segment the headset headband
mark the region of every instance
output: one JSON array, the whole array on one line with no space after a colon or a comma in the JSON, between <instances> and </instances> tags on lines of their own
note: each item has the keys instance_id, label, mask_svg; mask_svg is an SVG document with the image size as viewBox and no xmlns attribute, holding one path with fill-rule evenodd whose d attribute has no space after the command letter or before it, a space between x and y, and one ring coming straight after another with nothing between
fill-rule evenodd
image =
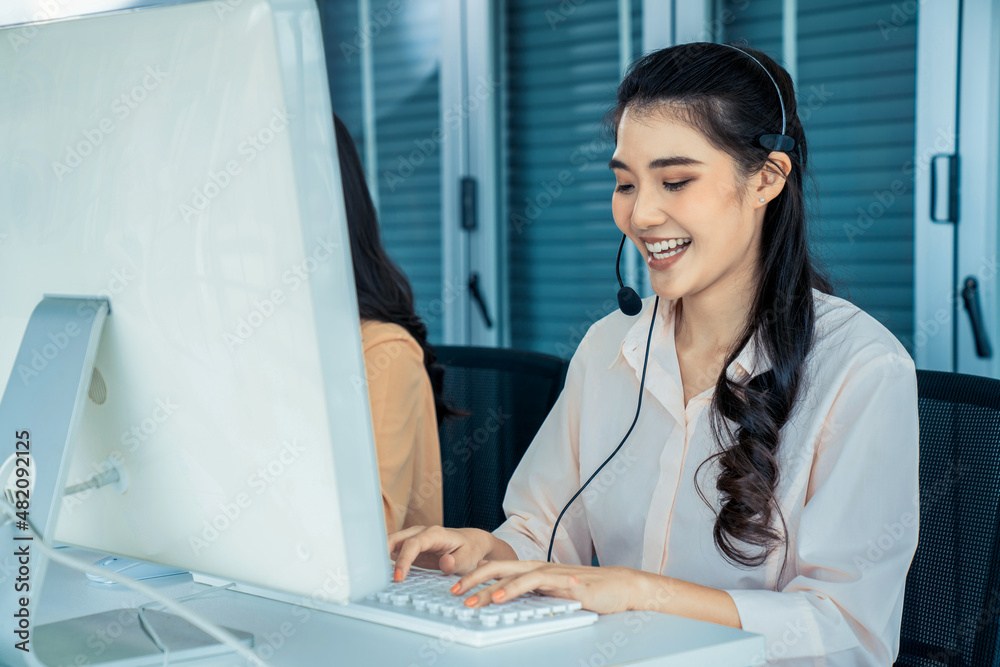
<instances>
[{"instance_id":1,"label":"headset headband","mask_svg":"<svg viewBox=\"0 0 1000 667\"><path fill-rule=\"evenodd\" d=\"M782 119L781 132L778 134L763 134L757 137L757 141L762 147L774 151L789 152L796 146L795 140L785 134L786 126L786 117L783 100L780 90L775 80L769 71L763 65L759 60L749 53L737 47L727 44L719 44L721 45L736 50L750 58L755 62L763 69L774 86L778 96ZM798 153L801 161L801 152Z\"/></svg>"}]
</instances>

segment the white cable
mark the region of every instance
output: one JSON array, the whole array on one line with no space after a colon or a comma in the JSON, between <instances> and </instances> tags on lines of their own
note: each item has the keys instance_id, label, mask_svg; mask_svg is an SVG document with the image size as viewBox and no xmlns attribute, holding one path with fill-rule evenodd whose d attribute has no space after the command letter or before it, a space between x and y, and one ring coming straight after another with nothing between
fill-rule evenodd
<instances>
[{"instance_id":1,"label":"white cable","mask_svg":"<svg viewBox=\"0 0 1000 667\"><path fill-rule=\"evenodd\" d=\"M220 591L228 590L237 584L231 581L227 584L220 584L216 587L209 584L209 588L178 598L174 598L174 602L184 602ZM154 601L139 605L136 609L144 609L161 603L153 599Z\"/></svg>"},{"instance_id":2,"label":"white cable","mask_svg":"<svg viewBox=\"0 0 1000 667\"><path fill-rule=\"evenodd\" d=\"M174 599L175 602L184 602L213 593L218 591L230 589L235 586L235 582L229 582L229 583L217 585L213 585L196 593ZM152 601L139 606L137 609L142 609L161 604L159 601Z\"/></svg>"},{"instance_id":3,"label":"white cable","mask_svg":"<svg viewBox=\"0 0 1000 667\"><path fill-rule=\"evenodd\" d=\"M168 667L169 663L169 648L163 644L158 634L145 616L144 609L141 605L137 610L138 619L141 627L154 644L161 652L163 656L162 667Z\"/></svg>"},{"instance_id":4,"label":"white cable","mask_svg":"<svg viewBox=\"0 0 1000 667\"><path fill-rule=\"evenodd\" d=\"M119 481L120 479L119 472L112 468L101 473L95 474L85 481L65 489L64 495L74 495L88 489L97 489Z\"/></svg>"},{"instance_id":5,"label":"white cable","mask_svg":"<svg viewBox=\"0 0 1000 667\"><path fill-rule=\"evenodd\" d=\"M139 622L146 633L163 654L163 667L168 667L169 663L169 648L163 644L152 625L145 616L145 609L154 605L162 605L158 602L154 601L138 606L137 609ZM174 599L178 603L187 601L220 590L224 590L233 587L235 584L231 582L225 585L215 586L190 595Z\"/></svg>"},{"instance_id":6,"label":"white cable","mask_svg":"<svg viewBox=\"0 0 1000 667\"><path fill-rule=\"evenodd\" d=\"M4 488L2 494L4 499L13 507L15 500L12 489ZM0 527L2 527L8 523L13 521L5 512L0 514Z\"/></svg>"},{"instance_id":7,"label":"white cable","mask_svg":"<svg viewBox=\"0 0 1000 667\"><path fill-rule=\"evenodd\" d=\"M183 606L151 587L121 574L75 559L60 552L47 543L30 519L25 522L36 539L36 546L53 561L85 573L95 574L127 587L158 602L178 616L238 653L256 667L269 667L269 665L242 644L231 634L195 612ZM0 498L0 509L14 521L20 521L15 508L7 502L5 498Z\"/></svg>"}]
</instances>

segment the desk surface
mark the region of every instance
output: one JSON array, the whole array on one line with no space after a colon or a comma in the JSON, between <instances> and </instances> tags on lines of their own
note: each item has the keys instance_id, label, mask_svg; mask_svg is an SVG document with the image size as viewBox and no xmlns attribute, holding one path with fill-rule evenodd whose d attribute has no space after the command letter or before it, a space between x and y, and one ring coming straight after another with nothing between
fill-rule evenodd
<instances>
[{"instance_id":1,"label":"desk surface","mask_svg":"<svg viewBox=\"0 0 1000 667\"><path fill-rule=\"evenodd\" d=\"M763 664L764 638L739 630L652 612L630 612L601 617L595 625L493 647L478 649L450 643L443 640L222 589L185 603L214 622L255 634L255 653L275 667L331 664L417 667L526 666L535 664L592 667L627 664L631 665L741 667ZM102 585L88 581L83 574L50 562L33 625L37 625L113 609L138 606L150 600L118 585ZM172 597L181 597L208 588L193 582L188 574L146 582ZM245 662L231 655L187 664L231 666ZM66 549L67 554L92 562L102 555L80 549Z\"/></svg>"}]
</instances>

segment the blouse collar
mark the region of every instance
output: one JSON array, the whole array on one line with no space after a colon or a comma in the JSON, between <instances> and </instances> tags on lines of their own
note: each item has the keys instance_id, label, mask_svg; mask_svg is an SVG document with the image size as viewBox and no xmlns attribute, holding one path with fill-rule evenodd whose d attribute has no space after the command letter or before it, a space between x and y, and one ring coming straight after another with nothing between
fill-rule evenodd
<instances>
[{"instance_id":1,"label":"blouse collar","mask_svg":"<svg viewBox=\"0 0 1000 667\"><path fill-rule=\"evenodd\" d=\"M676 300L665 301L661 299L656 315L659 324L654 329L650 343L650 365L657 358L662 371L679 380L680 374L676 351L674 335ZM647 338L653 312L654 296L643 299L643 309L625 335L616 356L609 367L614 366L621 359L635 370L637 376L641 378ZM756 334L747 343L726 370L733 381L744 381L763 373L773 367L765 349L759 345ZM648 386L652 378L648 369L646 380ZM679 382L674 383L680 389Z\"/></svg>"}]
</instances>

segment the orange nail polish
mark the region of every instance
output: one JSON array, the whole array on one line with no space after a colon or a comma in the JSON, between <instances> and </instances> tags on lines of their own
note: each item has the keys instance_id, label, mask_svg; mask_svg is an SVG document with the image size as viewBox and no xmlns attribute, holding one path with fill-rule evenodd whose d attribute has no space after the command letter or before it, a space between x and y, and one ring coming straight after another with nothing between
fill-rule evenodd
<instances>
[{"instance_id":1,"label":"orange nail polish","mask_svg":"<svg viewBox=\"0 0 1000 667\"><path fill-rule=\"evenodd\" d=\"M394 576L393 578L395 582L401 582L403 579L403 575L401 569L397 568L396 568L394 572Z\"/></svg>"},{"instance_id":2,"label":"orange nail polish","mask_svg":"<svg viewBox=\"0 0 1000 667\"><path fill-rule=\"evenodd\" d=\"M504 590L497 590L492 595L492 599L496 602L500 602L504 599L506 594Z\"/></svg>"},{"instance_id":3,"label":"orange nail polish","mask_svg":"<svg viewBox=\"0 0 1000 667\"><path fill-rule=\"evenodd\" d=\"M451 587L450 591L455 594L457 594L460 589L460 583L456 582L453 587Z\"/></svg>"},{"instance_id":4,"label":"orange nail polish","mask_svg":"<svg viewBox=\"0 0 1000 667\"><path fill-rule=\"evenodd\" d=\"M477 598L474 596L467 598L464 603L466 607L474 607L477 603Z\"/></svg>"}]
</instances>

